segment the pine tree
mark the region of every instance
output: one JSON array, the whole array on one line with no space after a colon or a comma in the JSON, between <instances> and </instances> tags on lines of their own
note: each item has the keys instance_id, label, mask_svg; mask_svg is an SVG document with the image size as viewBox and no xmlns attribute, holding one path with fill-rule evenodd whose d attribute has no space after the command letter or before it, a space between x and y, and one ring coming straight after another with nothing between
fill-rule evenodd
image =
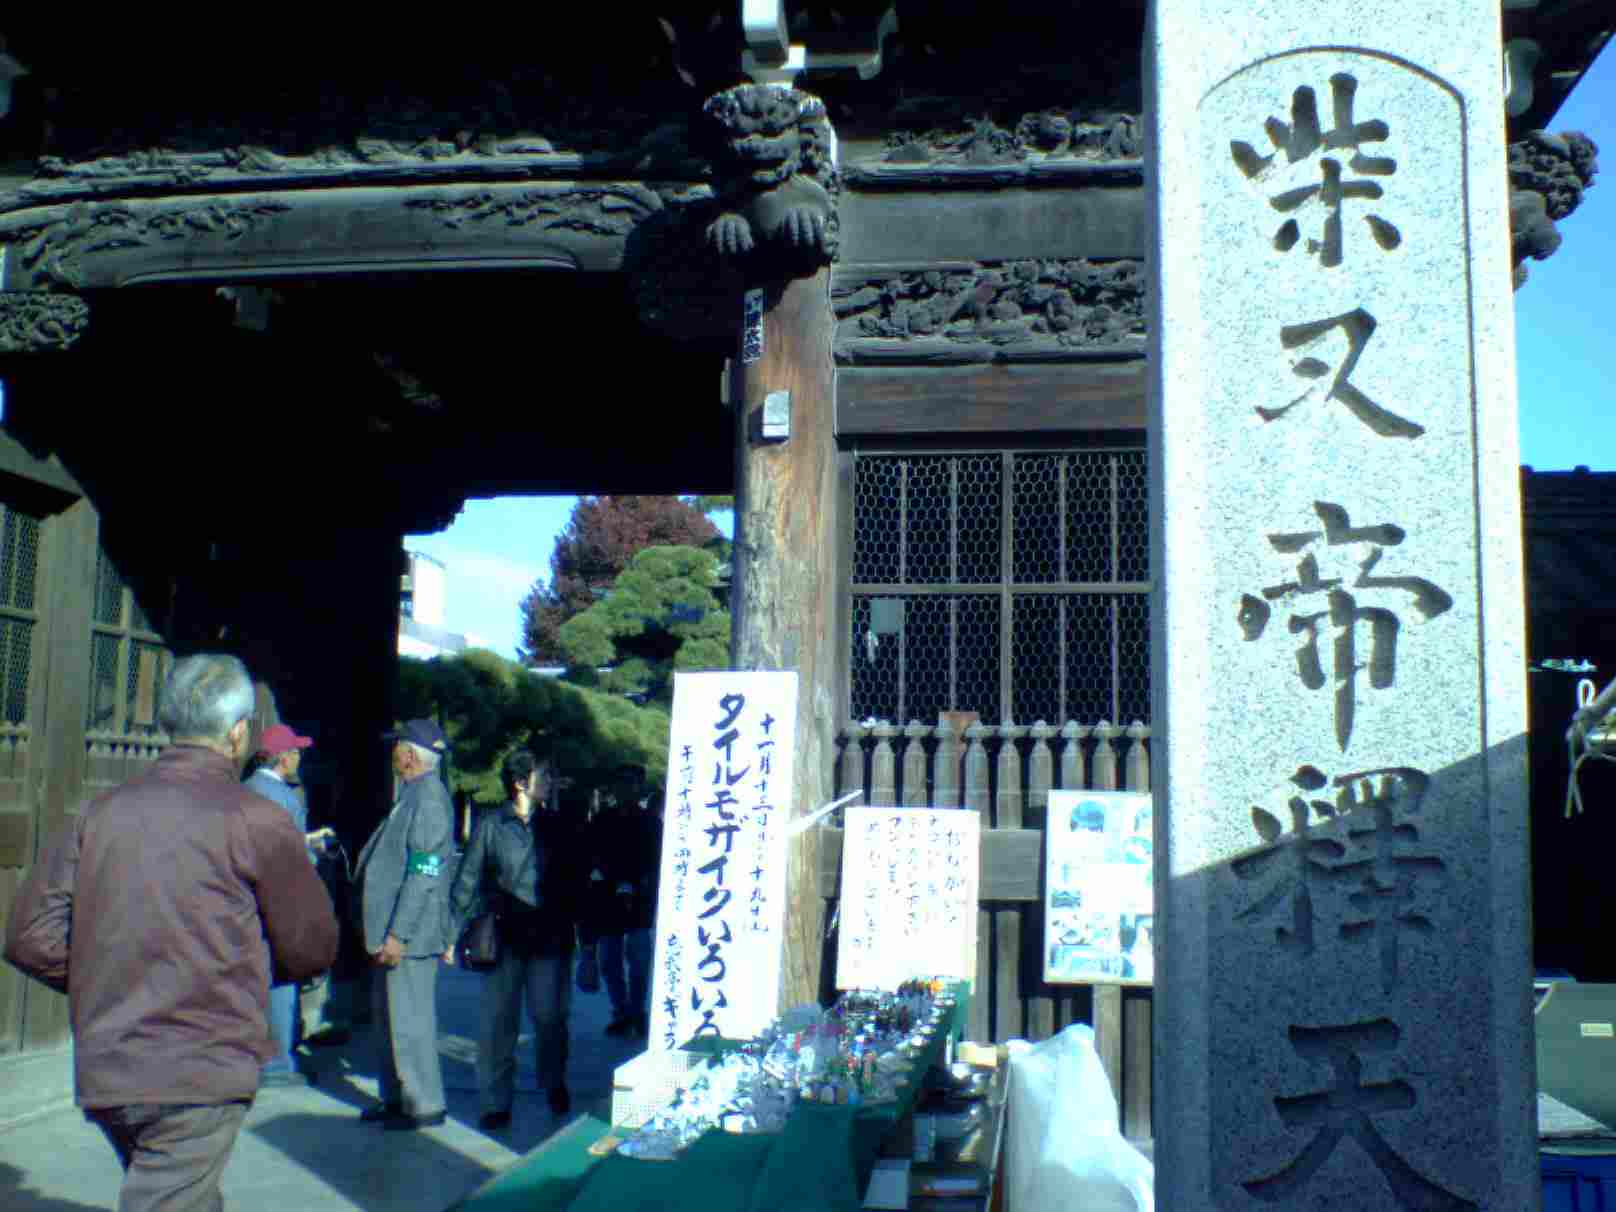
<instances>
[{"instance_id":1,"label":"pine tree","mask_svg":"<svg viewBox=\"0 0 1616 1212\"><path fill-rule=\"evenodd\" d=\"M650 547L677 546L700 548L723 541L720 533L695 501L669 496L593 496L580 499L552 554L550 580L536 583L520 604L522 631L521 661L529 665L569 663L559 635L562 624L601 601L637 553Z\"/></svg>"}]
</instances>

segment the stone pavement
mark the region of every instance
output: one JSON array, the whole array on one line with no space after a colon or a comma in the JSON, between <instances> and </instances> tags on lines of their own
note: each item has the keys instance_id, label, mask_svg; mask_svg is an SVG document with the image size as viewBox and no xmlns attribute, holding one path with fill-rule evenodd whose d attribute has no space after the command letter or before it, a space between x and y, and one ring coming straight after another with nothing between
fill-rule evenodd
<instances>
[{"instance_id":1,"label":"stone pavement","mask_svg":"<svg viewBox=\"0 0 1616 1212\"><path fill-rule=\"evenodd\" d=\"M237 1142L223 1180L226 1208L308 1212L347 1210L441 1212L546 1139L567 1121L550 1113L536 1084L531 1033L524 1032L519 1046L517 1095L512 1127L492 1135L479 1130L475 1062L480 977L444 967L439 982L440 1043L450 1117L443 1126L420 1132L386 1132L357 1120L357 1111L376 1100L376 1072L369 1029L360 1029L349 1044L311 1053L320 1083L307 1089L274 1089L260 1095ZM67 1107L0 1132L0 1208L8 1212L88 1212L113 1206L121 1174L111 1147L75 1108ZM609 1005L605 993L575 994L569 1079L574 1105L569 1119L584 1113L608 1117L613 1069L643 1049L642 1041L606 1038Z\"/></svg>"}]
</instances>

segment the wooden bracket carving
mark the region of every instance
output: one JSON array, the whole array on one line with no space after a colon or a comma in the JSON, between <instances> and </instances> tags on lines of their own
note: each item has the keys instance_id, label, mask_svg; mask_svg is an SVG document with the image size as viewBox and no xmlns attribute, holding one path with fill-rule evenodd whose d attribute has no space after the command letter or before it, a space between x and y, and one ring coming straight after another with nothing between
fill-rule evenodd
<instances>
[{"instance_id":1,"label":"wooden bracket carving","mask_svg":"<svg viewBox=\"0 0 1616 1212\"><path fill-rule=\"evenodd\" d=\"M1515 288L1519 288L1527 279L1526 259L1544 260L1558 249L1562 239L1555 223L1575 211L1597 173L1597 147L1589 137L1577 132L1558 134L1535 130L1509 146L1510 208Z\"/></svg>"},{"instance_id":2,"label":"wooden bracket carving","mask_svg":"<svg viewBox=\"0 0 1616 1212\"><path fill-rule=\"evenodd\" d=\"M45 352L66 350L77 342L88 327L89 308L84 299L74 295L32 291L0 291L0 354Z\"/></svg>"},{"instance_id":3,"label":"wooden bracket carving","mask_svg":"<svg viewBox=\"0 0 1616 1212\"><path fill-rule=\"evenodd\" d=\"M706 241L725 259L750 255L771 264L778 272L767 276L802 277L835 259L839 232L835 200L840 187L835 168L835 139L822 101L805 92L768 85L741 85L710 97L703 109L712 139L718 212L705 230Z\"/></svg>"}]
</instances>

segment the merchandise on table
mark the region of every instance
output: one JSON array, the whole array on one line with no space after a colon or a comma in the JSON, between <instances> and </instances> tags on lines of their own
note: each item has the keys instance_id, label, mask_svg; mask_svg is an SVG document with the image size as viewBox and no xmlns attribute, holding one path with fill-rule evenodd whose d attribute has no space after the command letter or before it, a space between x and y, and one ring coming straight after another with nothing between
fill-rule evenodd
<instances>
[{"instance_id":1,"label":"merchandise on table","mask_svg":"<svg viewBox=\"0 0 1616 1212\"><path fill-rule=\"evenodd\" d=\"M781 1132L797 1101L858 1105L896 1102L904 1089L920 1079L916 1063L946 1024L954 1005L952 982L938 977L905 982L897 991L849 990L827 1010L808 1004L783 1013L755 1039L723 1051L676 1090L672 1102L650 1118L618 1147L623 1155L644 1160L669 1160L711 1129L748 1134Z\"/></svg>"}]
</instances>

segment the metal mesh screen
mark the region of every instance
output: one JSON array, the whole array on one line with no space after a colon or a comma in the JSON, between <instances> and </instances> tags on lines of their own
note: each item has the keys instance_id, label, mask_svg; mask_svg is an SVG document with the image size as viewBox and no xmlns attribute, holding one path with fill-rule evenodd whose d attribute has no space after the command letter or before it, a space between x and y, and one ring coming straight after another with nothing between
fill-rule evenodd
<instances>
[{"instance_id":1,"label":"metal mesh screen","mask_svg":"<svg viewBox=\"0 0 1616 1212\"><path fill-rule=\"evenodd\" d=\"M1011 665L1014 672L1011 683L1013 722L1026 723L1040 720L1061 723L1070 718L1065 708L1065 677L1061 659L1061 621L1064 598L1054 594L1016 595L1013 600Z\"/></svg>"},{"instance_id":2,"label":"metal mesh screen","mask_svg":"<svg viewBox=\"0 0 1616 1212\"><path fill-rule=\"evenodd\" d=\"M1020 584L1056 582L1064 579L1062 563L1062 534L1058 524L1061 514L1065 457L1053 455L1020 455L1014 463L1013 514L1013 580Z\"/></svg>"},{"instance_id":3,"label":"metal mesh screen","mask_svg":"<svg viewBox=\"0 0 1616 1212\"><path fill-rule=\"evenodd\" d=\"M1149 542L1148 481L1144 452L1118 452L1114 457L1117 476L1116 495L1118 514L1118 564L1115 579L1125 581L1144 581L1150 579Z\"/></svg>"},{"instance_id":4,"label":"metal mesh screen","mask_svg":"<svg viewBox=\"0 0 1616 1212\"><path fill-rule=\"evenodd\" d=\"M1148 512L1145 453L1135 450L859 456L855 472L850 708L852 719L935 720L937 711L976 711L985 723L1080 720L1122 723L1149 719ZM872 610L885 614L884 633L871 638ZM905 593L905 588L942 585L943 592ZM1009 611L1008 651L1004 650L1003 614Z\"/></svg>"},{"instance_id":5,"label":"metal mesh screen","mask_svg":"<svg viewBox=\"0 0 1616 1212\"><path fill-rule=\"evenodd\" d=\"M956 456L959 524L957 582L970 584L995 583L1002 579L1002 507L1003 477L1001 457L997 454Z\"/></svg>"},{"instance_id":6,"label":"metal mesh screen","mask_svg":"<svg viewBox=\"0 0 1616 1212\"><path fill-rule=\"evenodd\" d=\"M40 519L7 507L4 511L3 527L0 531L0 604L32 612L35 608L40 532Z\"/></svg>"},{"instance_id":7,"label":"metal mesh screen","mask_svg":"<svg viewBox=\"0 0 1616 1212\"><path fill-rule=\"evenodd\" d=\"M3 717L6 724L19 725L27 720L27 699L34 623L28 621L8 618L0 621L0 674L4 675L0 687L0 693L3 697Z\"/></svg>"},{"instance_id":8,"label":"metal mesh screen","mask_svg":"<svg viewBox=\"0 0 1616 1212\"><path fill-rule=\"evenodd\" d=\"M902 581L915 584L937 584L951 581L951 536L954 524L951 460L940 458L916 458L902 461L906 479L905 509L896 522L903 536L906 569Z\"/></svg>"},{"instance_id":9,"label":"metal mesh screen","mask_svg":"<svg viewBox=\"0 0 1616 1212\"><path fill-rule=\"evenodd\" d=\"M90 700L86 727L92 730L102 731L116 728L117 698L119 686L118 656L120 643L119 636L96 634L91 637L92 647Z\"/></svg>"},{"instance_id":10,"label":"metal mesh screen","mask_svg":"<svg viewBox=\"0 0 1616 1212\"><path fill-rule=\"evenodd\" d=\"M19 725L26 722L34 629L37 619L37 587L41 530L41 518L6 505L0 512L0 716L6 724Z\"/></svg>"},{"instance_id":11,"label":"metal mesh screen","mask_svg":"<svg viewBox=\"0 0 1616 1212\"><path fill-rule=\"evenodd\" d=\"M891 585L974 584L995 583L1001 578L1002 490L1001 456L995 455L863 457L857 464L854 494L855 542L853 582Z\"/></svg>"},{"instance_id":12,"label":"metal mesh screen","mask_svg":"<svg viewBox=\"0 0 1616 1212\"><path fill-rule=\"evenodd\" d=\"M95 622L114 626L122 624L124 580L103 550L98 558L94 609L93 618Z\"/></svg>"},{"instance_id":13,"label":"metal mesh screen","mask_svg":"<svg viewBox=\"0 0 1616 1212\"><path fill-rule=\"evenodd\" d=\"M985 722L1000 722L999 659L1000 600L995 596L978 594L965 596L915 595L903 597L904 625L901 635L879 635L872 644L869 634L873 598L859 594L853 597L853 641L851 671L851 711L853 719L934 720L941 710L977 711Z\"/></svg>"},{"instance_id":14,"label":"metal mesh screen","mask_svg":"<svg viewBox=\"0 0 1616 1212\"><path fill-rule=\"evenodd\" d=\"M859 461L855 478L855 536L852 580L856 582L893 584L900 583L900 549L903 465L899 459L869 459Z\"/></svg>"}]
</instances>

